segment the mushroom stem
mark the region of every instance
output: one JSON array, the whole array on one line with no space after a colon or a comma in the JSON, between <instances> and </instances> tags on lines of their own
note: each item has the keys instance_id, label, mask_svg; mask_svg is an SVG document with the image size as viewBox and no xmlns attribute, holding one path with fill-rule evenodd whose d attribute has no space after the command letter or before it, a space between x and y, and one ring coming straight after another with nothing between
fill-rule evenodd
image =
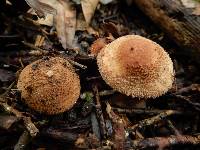
<instances>
[{"instance_id":1,"label":"mushroom stem","mask_svg":"<svg viewBox=\"0 0 200 150\"><path fill-rule=\"evenodd\" d=\"M146 108L146 103L145 99L139 99L138 101L138 98L135 102L135 106L134 107L139 109L143 109Z\"/></svg>"}]
</instances>

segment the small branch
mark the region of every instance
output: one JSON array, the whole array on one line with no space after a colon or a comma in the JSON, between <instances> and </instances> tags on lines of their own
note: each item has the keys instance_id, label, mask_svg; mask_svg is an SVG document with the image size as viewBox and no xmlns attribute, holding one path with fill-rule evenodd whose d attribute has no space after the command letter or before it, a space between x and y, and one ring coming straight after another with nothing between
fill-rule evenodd
<instances>
[{"instance_id":1,"label":"small branch","mask_svg":"<svg viewBox=\"0 0 200 150\"><path fill-rule=\"evenodd\" d=\"M80 67L82 69L87 69L87 66L81 64L72 60L68 58L66 59L73 65Z\"/></svg>"},{"instance_id":2,"label":"small branch","mask_svg":"<svg viewBox=\"0 0 200 150\"><path fill-rule=\"evenodd\" d=\"M46 50L40 49L42 48L37 47L33 44L23 41L22 42L23 44L31 48L32 49L34 49L40 51L42 53Z\"/></svg>"},{"instance_id":3,"label":"small branch","mask_svg":"<svg viewBox=\"0 0 200 150\"><path fill-rule=\"evenodd\" d=\"M6 112L14 114L14 115L20 119L23 119L24 123L24 124L26 128L29 132L32 137L36 136L39 131L36 127L32 122L30 117L23 116L23 114L17 110L10 106L6 103L4 102L0 102L0 104L4 109ZM1 97L0 99L2 99Z\"/></svg>"},{"instance_id":4,"label":"small branch","mask_svg":"<svg viewBox=\"0 0 200 150\"><path fill-rule=\"evenodd\" d=\"M2 97L7 95L15 84L15 80L14 83L13 81L2 95L1 94Z\"/></svg>"},{"instance_id":5,"label":"small branch","mask_svg":"<svg viewBox=\"0 0 200 150\"><path fill-rule=\"evenodd\" d=\"M92 112L91 115L91 121L92 127L92 131L95 137L96 136L100 141L101 137L101 134L100 127L99 123L97 119L97 114L94 112Z\"/></svg>"},{"instance_id":6,"label":"small branch","mask_svg":"<svg viewBox=\"0 0 200 150\"><path fill-rule=\"evenodd\" d=\"M199 145L200 143L200 137L195 137L188 135L172 135L168 137L158 137L142 139L143 140L137 140L133 141L133 146L136 148L145 149L149 148L153 148L157 147L159 150L163 150L164 148L179 144L188 144Z\"/></svg>"},{"instance_id":7,"label":"small branch","mask_svg":"<svg viewBox=\"0 0 200 150\"><path fill-rule=\"evenodd\" d=\"M184 87L178 90L175 94L182 95L180 94L186 93L190 91L200 91L200 84L192 84L186 87Z\"/></svg>"},{"instance_id":8,"label":"small branch","mask_svg":"<svg viewBox=\"0 0 200 150\"><path fill-rule=\"evenodd\" d=\"M185 102L186 102L192 106L195 110L200 111L200 103L194 103L193 101L192 103L190 99L184 96L180 95L175 95L176 97L180 99L185 100Z\"/></svg>"},{"instance_id":9,"label":"small branch","mask_svg":"<svg viewBox=\"0 0 200 150\"><path fill-rule=\"evenodd\" d=\"M186 114L184 113L188 114L193 112L185 112L174 110L161 110L153 109L155 110L141 109L128 109L122 108L112 107L113 110L118 112L120 113L124 113L132 115L131 114L147 115L156 115L162 113L164 111L176 111L176 114Z\"/></svg>"},{"instance_id":10,"label":"small branch","mask_svg":"<svg viewBox=\"0 0 200 150\"><path fill-rule=\"evenodd\" d=\"M117 91L113 90L103 90L105 91L101 91L99 92L99 96L107 96L112 95Z\"/></svg>"},{"instance_id":11,"label":"small branch","mask_svg":"<svg viewBox=\"0 0 200 150\"><path fill-rule=\"evenodd\" d=\"M141 121L137 124L136 124L128 129L128 130L133 132L134 131L138 128L140 128L151 125L160 121L169 116L179 113L180 112L178 112L174 110L169 110L165 111L161 113L156 116L146 119L145 119Z\"/></svg>"},{"instance_id":12,"label":"small branch","mask_svg":"<svg viewBox=\"0 0 200 150\"><path fill-rule=\"evenodd\" d=\"M111 107L109 103L106 103L107 107L106 106L106 111L108 114L113 124L114 138L113 136L114 140L113 138L114 149L119 150L124 149L125 139L125 133L124 124L122 120L118 115L113 112Z\"/></svg>"},{"instance_id":13,"label":"small branch","mask_svg":"<svg viewBox=\"0 0 200 150\"><path fill-rule=\"evenodd\" d=\"M47 136L54 139L64 142L70 143L74 143L77 139L78 138L78 134L70 132L68 132L64 130L59 129L47 128L48 129L43 129L43 131L41 133L42 135Z\"/></svg>"},{"instance_id":14,"label":"small branch","mask_svg":"<svg viewBox=\"0 0 200 150\"><path fill-rule=\"evenodd\" d=\"M16 145L15 144L14 150L25 150L27 145L30 141L31 139L30 134L26 131L24 131L22 135L20 137Z\"/></svg>"},{"instance_id":15,"label":"small branch","mask_svg":"<svg viewBox=\"0 0 200 150\"><path fill-rule=\"evenodd\" d=\"M101 109L102 105L101 107L99 92L97 87L96 84L93 88L94 94L95 92L96 104L96 113L99 118L100 127L101 133L103 137L106 135L106 130L104 117L102 111L102 107Z\"/></svg>"},{"instance_id":16,"label":"small branch","mask_svg":"<svg viewBox=\"0 0 200 150\"><path fill-rule=\"evenodd\" d=\"M94 80L101 79L101 76L97 76L95 77L86 77L86 80L89 81Z\"/></svg>"},{"instance_id":17,"label":"small branch","mask_svg":"<svg viewBox=\"0 0 200 150\"><path fill-rule=\"evenodd\" d=\"M168 125L172 131L173 131L175 135L180 136L181 134L176 128L170 120L167 120Z\"/></svg>"}]
</instances>

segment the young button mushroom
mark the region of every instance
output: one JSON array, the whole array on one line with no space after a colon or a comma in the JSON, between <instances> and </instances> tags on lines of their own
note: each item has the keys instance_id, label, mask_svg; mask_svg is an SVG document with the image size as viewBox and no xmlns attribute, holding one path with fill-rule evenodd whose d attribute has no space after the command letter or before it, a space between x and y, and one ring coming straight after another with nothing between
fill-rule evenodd
<instances>
[{"instance_id":1,"label":"young button mushroom","mask_svg":"<svg viewBox=\"0 0 200 150\"><path fill-rule=\"evenodd\" d=\"M109 44L102 49L99 53L97 57L97 62L101 76L106 82L109 85L114 89L129 96L141 98L155 98L167 92L171 88L174 79L174 75L173 64L167 52L160 46L156 43L150 40L140 36L136 35L128 35L119 38Z\"/></svg>"},{"instance_id":2,"label":"young button mushroom","mask_svg":"<svg viewBox=\"0 0 200 150\"><path fill-rule=\"evenodd\" d=\"M67 61L62 58L56 57L46 57L48 58L38 60L30 64L23 69L19 76L17 87L21 91L21 95L27 105L34 110L43 113L51 115L61 113L71 108L76 102L79 97L80 93L80 81L78 76L75 72L71 64Z\"/></svg>"}]
</instances>

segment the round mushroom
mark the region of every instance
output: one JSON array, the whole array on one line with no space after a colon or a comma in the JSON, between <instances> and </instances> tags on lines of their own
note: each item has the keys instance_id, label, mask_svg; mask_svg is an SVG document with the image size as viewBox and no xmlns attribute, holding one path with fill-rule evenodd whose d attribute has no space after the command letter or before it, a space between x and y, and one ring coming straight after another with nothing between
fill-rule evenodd
<instances>
[{"instance_id":1,"label":"round mushroom","mask_svg":"<svg viewBox=\"0 0 200 150\"><path fill-rule=\"evenodd\" d=\"M141 98L155 98L167 92L171 88L173 83L174 77L173 63L168 54L161 46L154 42L150 40L140 36L136 35L126 35L115 40L109 44L104 47L99 53L97 57L97 62L99 69L100 74L107 84L111 86L114 89L129 96Z\"/></svg>"},{"instance_id":2,"label":"round mushroom","mask_svg":"<svg viewBox=\"0 0 200 150\"><path fill-rule=\"evenodd\" d=\"M70 63L64 59L59 57L46 57L46 58L38 60L30 64L23 69L19 76L17 87L21 91L21 95L27 105L34 110L43 113L53 115L51 114L56 114L61 113L71 108L76 102L79 97L80 93L80 82L79 78L74 69Z\"/></svg>"},{"instance_id":3,"label":"round mushroom","mask_svg":"<svg viewBox=\"0 0 200 150\"><path fill-rule=\"evenodd\" d=\"M96 57L102 48L107 44L108 44L108 42L106 38L100 38L95 41L94 42L91 46L89 50L90 50L90 53L91 55Z\"/></svg>"}]
</instances>

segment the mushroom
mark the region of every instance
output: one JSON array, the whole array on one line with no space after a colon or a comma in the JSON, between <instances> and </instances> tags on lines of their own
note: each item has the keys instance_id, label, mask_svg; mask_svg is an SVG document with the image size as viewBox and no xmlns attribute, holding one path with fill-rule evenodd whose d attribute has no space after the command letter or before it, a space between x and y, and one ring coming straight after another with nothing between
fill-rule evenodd
<instances>
[{"instance_id":1,"label":"mushroom","mask_svg":"<svg viewBox=\"0 0 200 150\"><path fill-rule=\"evenodd\" d=\"M27 105L34 110L43 113L51 115L61 113L65 111L70 109L76 102L79 97L80 93L80 82L79 78L74 69L70 63L64 59L59 57L46 57L46 58L38 60L30 64L23 69L19 76L17 87L21 91L21 95Z\"/></svg>"},{"instance_id":2,"label":"mushroom","mask_svg":"<svg viewBox=\"0 0 200 150\"><path fill-rule=\"evenodd\" d=\"M160 96L167 92L171 88L173 83L174 77L173 63L168 54L161 46L154 42L150 40L140 36L136 35L126 35L115 40L109 44L104 47L99 53L97 57L97 62L99 69L100 74L107 84L111 86L114 89L128 96L139 98L155 98Z\"/></svg>"},{"instance_id":3,"label":"mushroom","mask_svg":"<svg viewBox=\"0 0 200 150\"><path fill-rule=\"evenodd\" d=\"M89 49L91 57L92 56L97 57L98 53L109 43L113 41L115 39L111 36L103 38L99 38L93 42L93 43L90 47Z\"/></svg>"},{"instance_id":4,"label":"mushroom","mask_svg":"<svg viewBox=\"0 0 200 150\"><path fill-rule=\"evenodd\" d=\"M91 46L90 49L90 53L91 55L96 57L100 51L108 42L107 43L106 38L100 38L95 41L94 42Z\"/></svg>"}]
</instances>

